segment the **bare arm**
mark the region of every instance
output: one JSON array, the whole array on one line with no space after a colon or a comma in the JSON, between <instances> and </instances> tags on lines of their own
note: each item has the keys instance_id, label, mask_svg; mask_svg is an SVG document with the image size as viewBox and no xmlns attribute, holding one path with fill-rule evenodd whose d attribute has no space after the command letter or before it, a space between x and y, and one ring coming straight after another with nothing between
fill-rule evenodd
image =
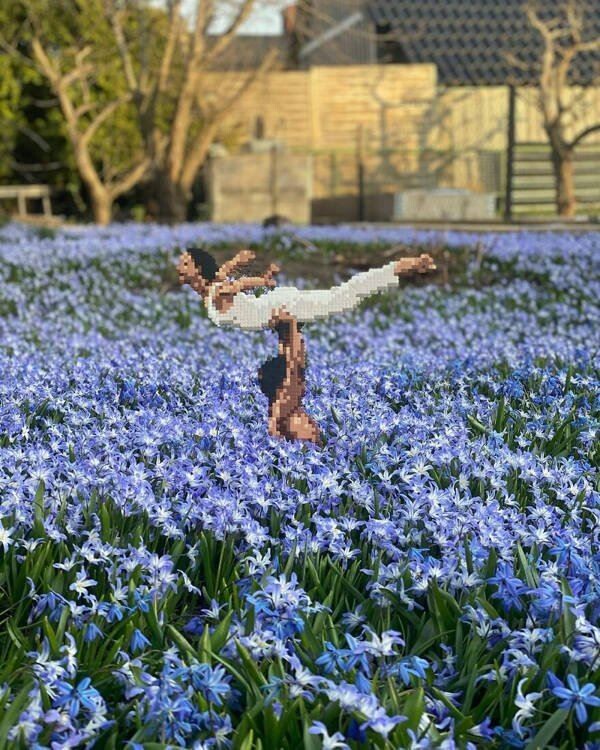
<instances>
[{"instance_id":1,"label":"bare arm","mask_svg":"<svg viewBox=\"0 0 600 750\"><path fill-rule=\"evenodd\" d=\"M213 302L220 313L226 312L232 305L235 297L242 292L251 290L265 286L272 288L276 286L276 281L271 277L280 270L276 264L271 264L262 276L246 277L241 277L232 281L224 281L217 284Z\"/></svg>"},{"instance_id":2,"label":"bare arm","mask_svg":"<svg viewBox=\"0 0 600 750\"><path fill-rule=\"evenodd\" d=\"M231 260L225 262L219 269L215 277L215 281L223 281L241 266L246 265L255 259L256 255L252 250L244 249L236 254Z\"/></svg>"},{"instance_id":3,"label":"bare arm","mask_svg":"<svg viewBox=\"0 0 600 750\"><path fill-rule=\"evenodd\" d=\"M234 257L220 266L212 282L205 279L196 267L192 255L187 251L182 254L177 267L180 283L189 285L206 300L209 294L209 290L214 286L215 290L214 300L219 311L224 311L231 305L234 298L238 293L264 286L273 287L277 285L273 277L281 269L275 264L271 264L262 276L241 277L232 281L227 278L241 266L249 263L257 257L253 251L246 249L237 253Z\"/></svg>"}]
</instances>

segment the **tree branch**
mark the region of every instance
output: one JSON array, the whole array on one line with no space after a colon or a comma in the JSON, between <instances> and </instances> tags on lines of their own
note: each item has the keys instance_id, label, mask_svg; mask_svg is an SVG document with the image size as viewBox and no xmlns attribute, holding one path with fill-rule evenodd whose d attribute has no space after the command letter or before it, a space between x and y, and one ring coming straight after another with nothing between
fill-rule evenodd
<instances>
[{"instance_id":1,"label":"tree branch","mask_svg":"<svg viewBox=\"0 0 600 750\"><path fill-rule=\"evenodd\" d=\"M129 93L107 104L90 123L81 136L81 143L88 144L103 123L107 121L114 111L123 104L131 100L132 95Z\"/></svg>"},{"instance_id":2,"label":"tree branch","mask_svg":"<svg viewBox=\"0 0 600 750\"><path fill-rule=\"evenodd\" d=\"M571 140L569 144L569 148L574 148L583 140L595 132L600 132L600 122L590 126L581 131L580 133Z\"/></svg>"},{"instance_id":3,"label":"tree branch","mask_svg":"<svg viewBox=\"0 0 600 750\"><path fill-rule=\"evenodd\" d=\"M577 48L577 53L585 52L596 51L600 50L600 37L596 39L578 43Z\"/></svg>"},{"instance_id":4,"label":"tree branch","mask_svg":"<svg viewBox=\"0 0 600 750\"><path fill-rule=\"evenodd\" d=\"M60 75L61 83L64 87L68 87L79 80L83 81L85 77L94 71L94 65L90 64L83 64L83 63L73 68L68 74Z\"/></svg>"},{"instance_id":5,"label":"tree branch","mask_svg":"<svg viewBox=\"0 0 600 750\"><path fill-rule=\"evenodd\" d=\"M144 157L139 163L130 170L119 180L108 187L109 194L113 200L132 189L136 184L146 176L150 169L152 162L149 157Z\"/></svg>"},{"instance_id":6,"label":"tree branch","mask_svg":"<svg viewBox=\"0 0 600 750\"><path fill-rule=\"evenodd\" d=\"M68 127L71 140L75 143L79 138L79 133L76 126L77 120L74 106L68 94L66 87L58 69L53 64L46 52L39 38L36 35L32 40L32 51L36 61L41 71L48 80L57 96Z\"/></svg>"},{"instance_id":7,"label":"tree branch","mask_svg":"<svg viewBox=\"0 0 600 750\"><path fill-rule=\"evenodd\" d=\"M266 55L259 67L247 75L242 85L217 109L213 110L212 116L208 118L212 120L217 119L222 120L231 110L235 108L247 93L252 86L267 72L277 58L279 53L277 49L272 48Z\"/></svg>"},{"instance_id":8,"label":"tree branch","mask_svg":"<svg viewBox=\"0 0 600 750\"><path fill-rule=\"evenodd\" d=\"M581 41L581 34L583 22L583 15L580 8L577 3L573 2L572 0L568 0L565 7L565 13L569 31L572 35L575 44Z\"/></svg>"},{"instance_id":9,"label":"tree branch","mask_svg":"<svg viewBox=\"0 0 600 750\"><path fill-rule=\"evenodd\" d=\"M139 91L139 87L133 64L120 19L120 14L114 4L113 0L104 0L105 16L111 26L117 47L123 64L123 68L126 82L131 92L136 95Z\"/></svg>"},{"instance_id":10,"label":"tree branch","mask_svg":"<svg viewBox=\"0 0 600 750\"><path fill-rule=\"evenodd\" d=\"M156 85L156 90L159 94L163 92L167 84L173 58L176 43L179 35L180 21L181 0L175 0L170 6L170 22L167 42L161 63L160 69Z\"/></svg>"},{"instance_id":11,"label":"tree branch","mask_svg":"<svg viewBox=\"0 0 600 750\"><path fill-rule=\"evenodd\" d=\"M514 53L508 51L504 53L504 57L509 64L515 68L524 72L530 72L532 68L532 65L528 63L517 57Z\"/></svg>"},{"instance_id":12,"label":"tree branch","mask_svg":"<svg viewBox=\"0 0 600 750\"><path fill-rule=\"evenodd\" d=\"M169 4L170 20L167 40L161 61L159 72L151 91L145 102L142 104L141 109L145 131L144 136L148 139L150 136L150 131L154 129L154 122L157 102L159 97L165 90L168 82L176 46L180 31L180 20L181 0L175 0ZM154 146L156 149L156 142Z\"/></svg>"},{"instance_id":13,"label":"tree branch","mask_svg":"<svg viewBox=\"0 0 600 750\"><path fill-rule=\"evenodd\" d=\"M181 173L181 180L184 185L191 185L195 176L206 157L206 153L211 144L217 129L232 109L236 107L255 83L271 66L278 54L277 49L271 49L267 54L258 68L247 76L242 86L221 106L212 114L207 124L198 134L189 151L188 157ZM197 97L200 92L196 92Z\"/></svg>"},{"instance_id":14,"label":"tree branch","mask_svg":"<svg viewBox=\"0 0 600 750\"><path fill-rule=\"evenodd\" d=\"M88 102L81 105L74 110L76 117L79 119L86 114L87 114L96 108L97 104L93 102Z\"/></svg>"},{"instance_id":15,"label":"tree branch","mask_svg":"<svg viewBox=\"0 0 600 750\"><path fill-rule=\"evenodd\" d=\"M233 40L239 28L249 17L254 7L255 0L244 0L238 12L226 32L219 36L206 56L205 63L208 65L226 49Z\"/></svg>"},{"instance_id":16,"label":"tree branch","mask_svg":"<svg viewBox=\"0 0 600 750\"><path fill-rule=\"evenodd\" d=\"M206 22L211 13L212 7L212 0L196 0L196 16L190 51L187 58L182 84L178 94L175 110L170 129L170 138L166 160L166 167L171 179L176 182L180 179L185 159L186 146L192 114L192 110L200 80L201 66L205 50L205 40L204 35Z\"/></svg>"},{"instance_id":17,"label":"tree branch","mask_svg":"<svg viewBox=\"0 0 600 750\"><path fill-rule=\"evenodd\" d=\"M537 30L544 39L546 41L553 41L560 38L564 33L564 29L560 25L556 26L556 20L547 22L543 21L538 13L536 5L531 2L524 5L524 11L531 26Z\"/></svg>"}]
</instances>

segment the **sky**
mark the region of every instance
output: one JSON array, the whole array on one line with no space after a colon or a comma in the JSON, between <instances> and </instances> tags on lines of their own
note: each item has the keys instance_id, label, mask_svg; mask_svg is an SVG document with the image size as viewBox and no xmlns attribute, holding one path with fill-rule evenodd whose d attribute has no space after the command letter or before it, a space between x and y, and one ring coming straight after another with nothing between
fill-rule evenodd
<instances>
[{"instance_id":1,"label":"sky","mask_svg":"<svg viewBox=\"0 0 600 750\"><path fill-rule=\"evenodd\" d=\"M281 10L286 6L291 4L289 0L257 0L256 7L248 21L241 27L240 32L250 34L279 34L283 31L281 15ZM221 33L227 26L240 0L216 0L219 8L219 16L211 29L212 33ZM190 14L196 4L196 0L185 0L184 6Z\"/></svg>"}]
</instances>

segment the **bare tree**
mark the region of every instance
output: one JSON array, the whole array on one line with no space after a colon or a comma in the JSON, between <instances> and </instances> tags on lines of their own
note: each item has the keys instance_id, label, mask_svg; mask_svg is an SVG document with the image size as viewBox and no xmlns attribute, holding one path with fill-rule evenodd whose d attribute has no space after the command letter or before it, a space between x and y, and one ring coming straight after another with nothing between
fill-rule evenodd
<instances>
[{"instance_id":1,"label":"bare tree","mask_svg":"<svg viewBox=\"0 0 600 750\"><path fill-rule=\"evenodd\" d=\"M89 193L94 219L99 224L110 223L114 201L120 196L129 191L147 175L151 162L141 149L130 157L125 165L108 164L103 160L102 169L92 153L93 142L100 129L110 123L117 110L127 104L132 97L127 92L108 101L102 101L92 94L98 74L98 64L90 60L93 49L91 45L79 43L74 47L57 48L55 41L47 42L38 21L40 6L28 7L32 30L31 45L31 59L37 69L48 81L57 98L65 124L66 133L72 147L78 171Z\"/></svg>"},{"instance_id":2,"label":"bare tree","mask_svg":"<svg viewBox=\"0 0 600 750\"><path fill-rule=\"evenodd\" d=\"M261 63L257 68L240 75L240 82L235 91L218 91L216 97L206 85L206 74L234 40L237 32L250 15L255 4L254 0L241 0L226 30L218 35L211 35L209 31L219 4L213 0L196 0L191 30L182 15L182 0L167 0L168 23L163 37L159 65L150 65L136 54L137 40L127 33L127 15L135 10L135 3L103 0L106 16L109 21L121 60L127 86L137 111L141 133L157 180L160 218L177 222L185 218L193 184L206 158L219 127L256 81L271 65L276 55L275 50L267 50Z\"/></svg>"},{"instance_id":3,"label":"bare tree","mask_svg":"<svg viewBox=\"0 0 600 750\"><path fill-rule=\"evenodd\" d=\"M577 123L577 109L580 99L569 86L569 79L575 59L579 54L600 51L600 37L590 39L585 37L585 4L580 0L565 0L558 14L549 17L536 2L530 2L523 7L529 23L541 35L543 42L542 52L537 71L537 102L543 118L543 125L549 141L555 181L556 204L559 215L567 217L574 217L576 209L574 155L576 147L593 132L600 131L600 122L584 128L569 137L566 133ZM584 83L584 89L600 82L600 77L592 72ZM521 61L513 60L522 69L528 66Z\"/></svg>"}]
</instances>

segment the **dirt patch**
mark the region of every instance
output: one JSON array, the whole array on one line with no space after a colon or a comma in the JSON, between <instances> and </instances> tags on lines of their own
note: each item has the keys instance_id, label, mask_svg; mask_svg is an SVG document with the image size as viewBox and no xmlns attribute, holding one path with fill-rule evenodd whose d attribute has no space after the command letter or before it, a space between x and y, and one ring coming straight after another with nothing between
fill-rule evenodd
<instances>
[{"instance_id":1,"label":"dirt patch","mask_svg":"<svg viewBox=\"0 0 600 750\"><path fill-rule=\"evenodd\" d=\"M304 278L316 286L325 288L351 277L355 272L381 266L405 256L417 256L422 253L427 253L433 256L439 270L424 277L416 274L406 278L406 283L417 284L447 284L457 280L463 276L468 260L473 254L473 248L454 248L450 250L444 246L436 244L413 246L386 246L382 245L362 246L317 246L307 243L306 246L298 245L283 248L275 245L267 246L251 247L257 254L256 260L246 268L245 274L262 273L272 261L280 265L281 275L288 279ZM239 248L235 246L214 248L210 250L220 265L233 256Z\"/></svg>"}]
</instances>

